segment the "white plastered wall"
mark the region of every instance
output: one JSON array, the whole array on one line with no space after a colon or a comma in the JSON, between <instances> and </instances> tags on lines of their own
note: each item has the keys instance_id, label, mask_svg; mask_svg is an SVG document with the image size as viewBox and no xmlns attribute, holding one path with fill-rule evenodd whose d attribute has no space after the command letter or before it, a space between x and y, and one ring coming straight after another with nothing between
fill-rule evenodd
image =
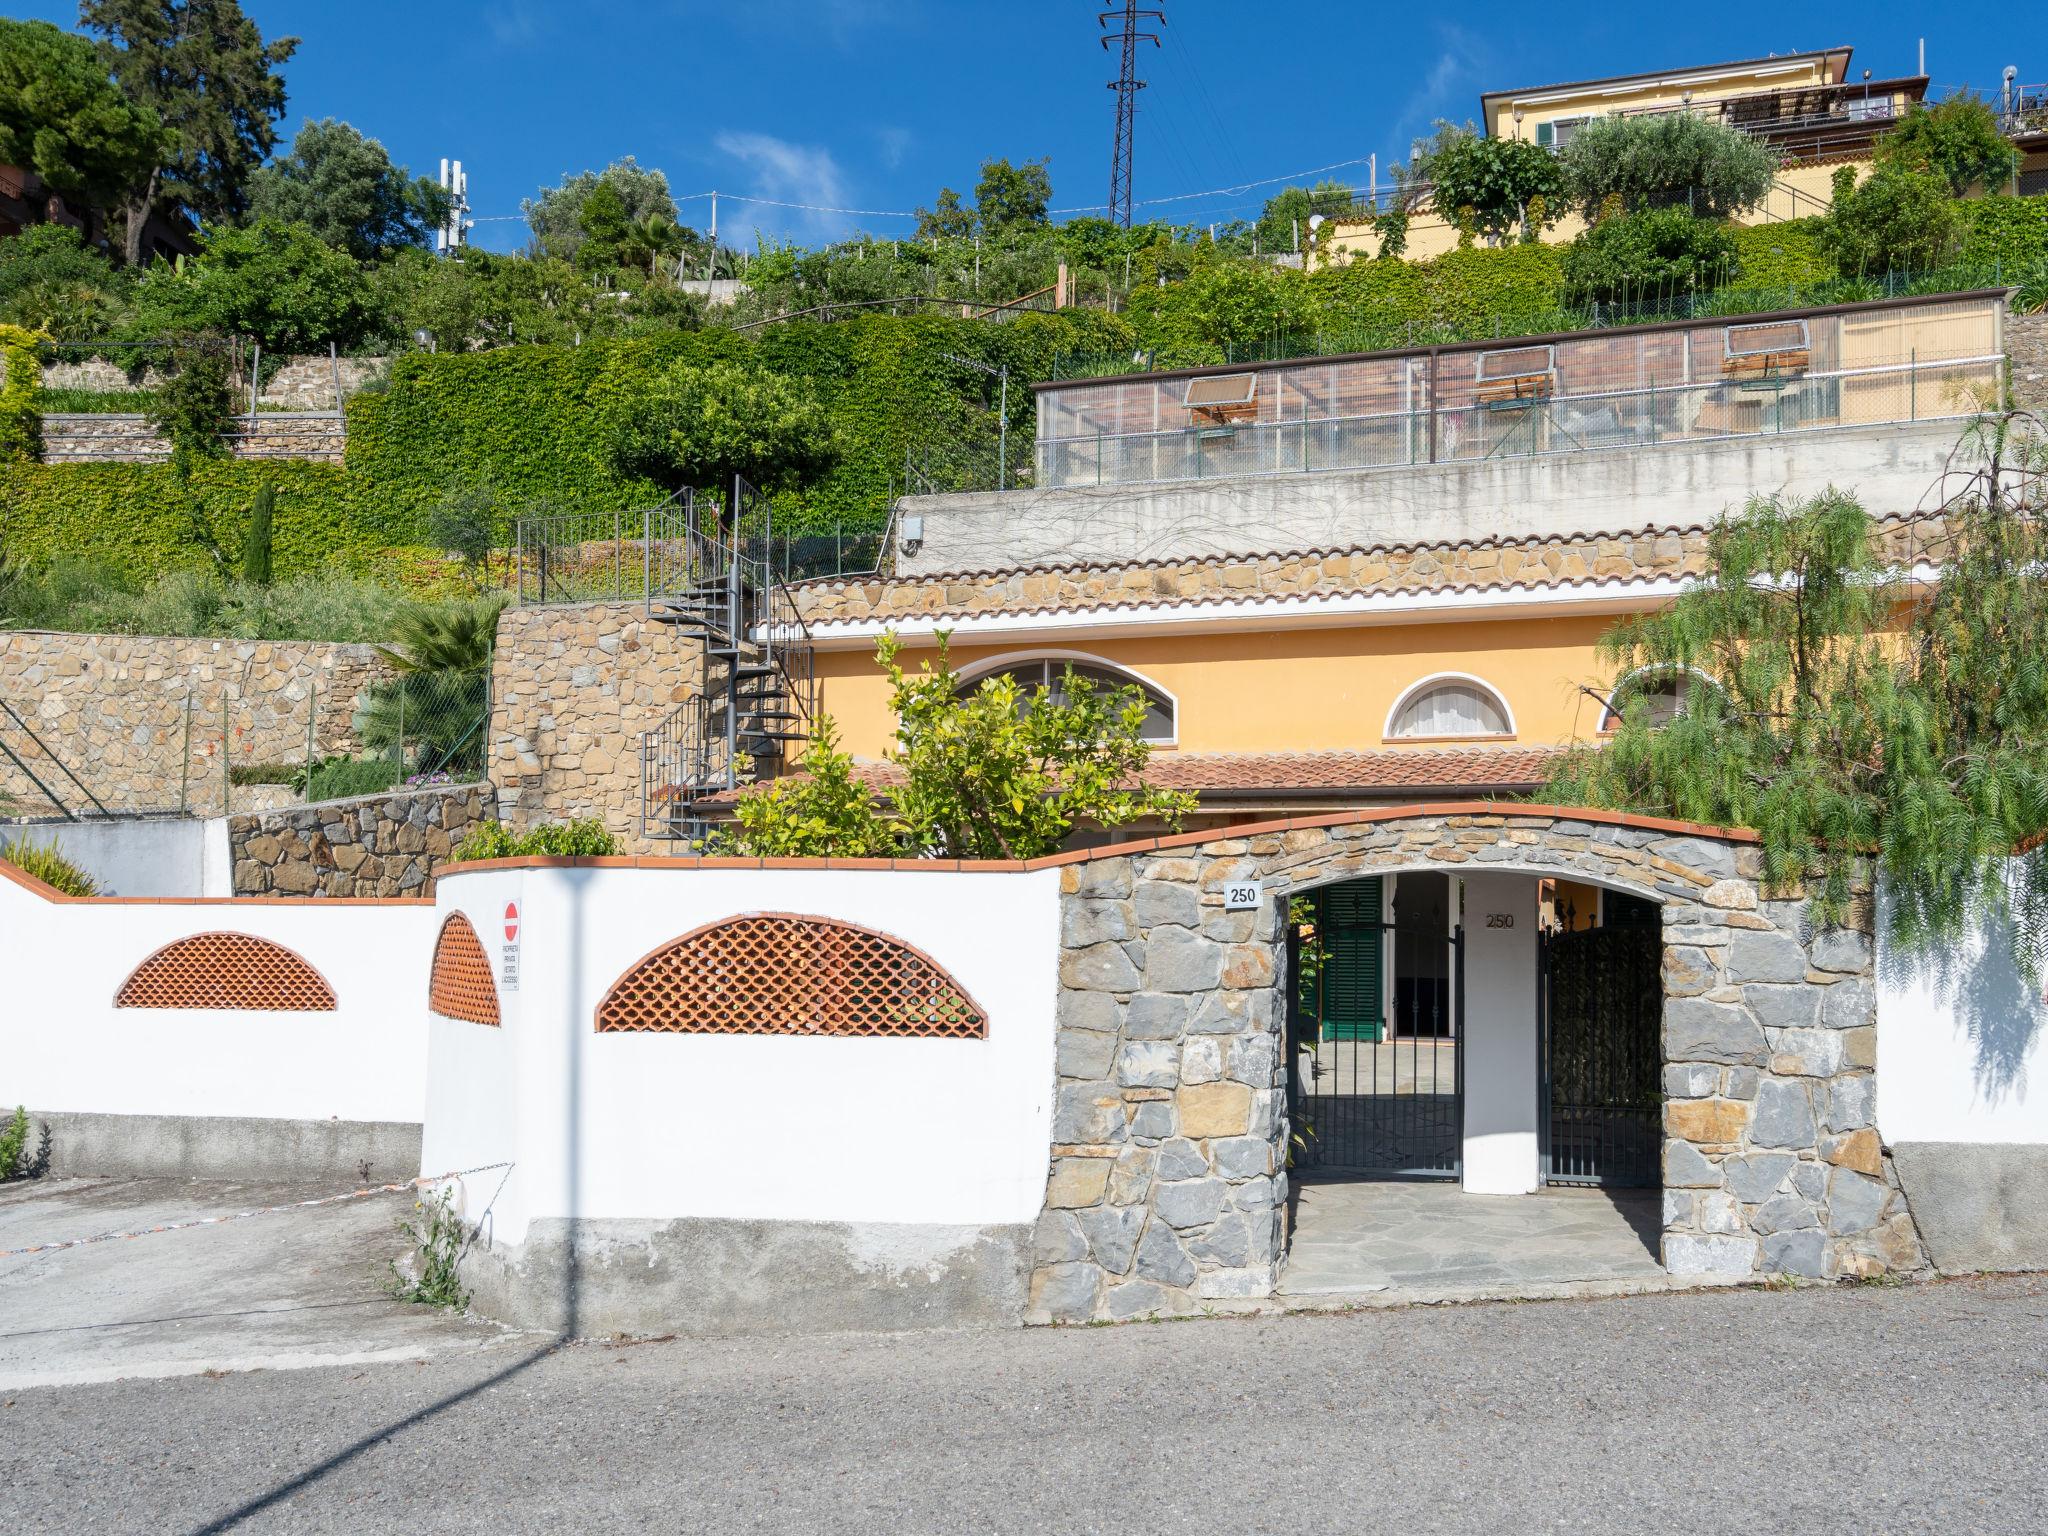
<instances>
[{"instance_id":1,"label":"white plastered wall","mask_svg":"<svg viewBox=\"0 0 2048 1536\"><path fill-rule=\"evenodd\" d=\"M2048 1002L2010 960L2004 932L1988 923L1932 956L1916 955L1892 940L1888 917L1879 934L1877 975L1878 1126L1886 1143L2048 1144Z\"/></svg>"},{"instance_id":2,"label":"white plastered wall","mask_svg":"<svg viewBox=\"0 0 2048 1536\"><path fill-rule=\"evenodd\" d=\"M494 1238L519 1243L534 1218L667 1220L686 1217L875 1223L987 1225L1031 1222L1043 1203L1049 1153L1058 954L1058 872L534 868L447 873L438 886L440 912L464 911L502 975L504 907L516 901L521 917L518 991L501 991L501 1027L432 1020L424 1173L512 1160L516 1165L491 1209ZM753 911L816 915L874 928L920 949L965 987L990 1020L983 1040L594 1032L594 1009L613 981L653 949L704 924ZM470 1214L498 1183L496 1172L466 1183Z\"/></svg>"},{"instance_id":3,"label":"white plastered wall","mask_svg":"<svg viewBox=\"0 0 2048 1536\"><path fill-rule=\"evenodd\" d=\"M1464 876L1464 1128L1462 1189L1471 1194L1510 1195L1535 1192L1544 1181L1539 1161L1536 1014L1538 881L1526 875L1486 874Z\"/></svg>"},{"instance_id":4,"label":"white plastered wall","mask_svg":"<svg viewBox=\"0 0 2048 1536\"><path fill-rule=\"evenodd\" d=\"M44 1112L419 1123L426 1109L426 993L435 913L427 905L241 901L53 901L21 883L0 879L0 1098ZM174 940L215 930L253 934L292 949L324 977L338 1000L334 1012L116 1009L114 996L138 963Z\"/></svg>"}]
</instances>

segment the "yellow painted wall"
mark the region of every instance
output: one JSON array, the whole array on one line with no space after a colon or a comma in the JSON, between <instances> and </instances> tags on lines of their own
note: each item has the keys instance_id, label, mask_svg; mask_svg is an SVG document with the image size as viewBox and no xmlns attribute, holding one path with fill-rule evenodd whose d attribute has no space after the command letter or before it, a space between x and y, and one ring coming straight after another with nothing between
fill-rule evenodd
<instances>
[{"instance_id":1,"label":"yellow painted wall","mask_svg":"<svg viewBox=\"0 0 2048 1536\"><path fill-rule=\"evenodd\" d=\"M1042 646L955 644L951 655L957 672L987 658L1070 649L1133 669L1176 698L1181 750L1212 752L1255 752L1382 748L1384 725L1397 698L1419 679L1441 672L1465 672L1483 679L1505 698L1517 726L1513 738L1481 738L1488 743L1553 744L1596 736L1601 708L1575 686L1611 681L1595 651L1598 638L1614 620L1601 616L1483 622L1313 628L1284 632L1237 631L1082 641ZM846 748L861 757L879 758L894 740L887 684L868 651L818 653L824 708L836 718ZM907 665L931 653L905 647Z\"/></svg>"},{"instance_id":2,"label":"yellow painted wall","mask_svg":"<svg viewBox=\"0 0 2048 1536\"><path fill-rule=\"evenodd\" d=\"M1688 92L1694 106L1728 98L1830 83L1825 60L1818 57L1796 62L1784 58L1706 81L1688 78L1698 72L1676 70L1658 80L1610 85L1591 83L1577 90L1532 90L1519 97L1504 97L1494 102L1486 130L1496 136L1535 139L1539 123L1649 109L1683 107ZM1518 125L1513 114L1518 104L1524 113Z\"/></svg>"}]
</instances>

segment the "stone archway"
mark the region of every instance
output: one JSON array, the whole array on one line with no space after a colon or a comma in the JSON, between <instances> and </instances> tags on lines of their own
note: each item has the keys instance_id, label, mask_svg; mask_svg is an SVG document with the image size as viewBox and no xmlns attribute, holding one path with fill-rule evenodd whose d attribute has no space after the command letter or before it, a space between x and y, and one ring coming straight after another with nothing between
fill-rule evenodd
<instances>
[{"instance_id":1,"label":"stone archway","mask_svg":"<svg viewBox=\"0 0 2048 1536\"><path fill-rule=\"evenodd\" d=\"M1079 855L1062 869L1061 984L1051 1171L1036 1241L1030 1312L1040 1321L1143 1316L1272 1293L1283 1261L1288 1123L1278 990L1286 982L1282 916L1292 892L1359 875L1432 867L1583 879L1659 902L1664 917L1664 1266L1675 1273L1851 1275L1920 1265L1917 1239L1874 1129L1872 942L1864 932L1812 930L1802 901L1768 901L1758 887L1759 856L1750 838L1670 822L1541 808L1476 805L1369 811L1161 840ZM1256 910L1228 910L1225 887L1254 880L1263 887Z\"/></svg>"}]
</instances>

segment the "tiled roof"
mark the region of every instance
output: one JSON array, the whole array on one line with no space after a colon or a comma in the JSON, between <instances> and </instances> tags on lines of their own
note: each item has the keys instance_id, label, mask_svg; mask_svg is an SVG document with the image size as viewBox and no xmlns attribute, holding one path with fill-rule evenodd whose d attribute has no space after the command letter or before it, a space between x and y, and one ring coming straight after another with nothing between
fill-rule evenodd
<instances>
[{"instance_id":1,"label":"tiled roof","mask_svg":"<svg viewBox=\"0 0 2048 1536\"><path fill-rule=\"evenodd\" d=\"M1524 793L1539 787L1562 749L1544 746L1474 746L1446 748L1404 748L1257 753L1157 752L1144 773L1146 782L1156 788L1191 791L1221 799L1254 798L1260 795L1341 795L1378 796L1410 790ZM883 791L902 781L902 771L893 763L866 762L855 764L855 778L872 788ZM736 796L727 793L713 802L728 802Z\"/></svg>"}]
</instances>

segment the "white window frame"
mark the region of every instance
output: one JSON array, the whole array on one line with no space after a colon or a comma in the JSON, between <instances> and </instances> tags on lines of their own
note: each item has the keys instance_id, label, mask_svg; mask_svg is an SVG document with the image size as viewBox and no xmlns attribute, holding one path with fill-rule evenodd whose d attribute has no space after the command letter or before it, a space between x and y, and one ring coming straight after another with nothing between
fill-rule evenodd
<instances>
[{"instance_id":1,"label":"white window frame","mask_svg":"<svg viewBox=\"0 0 2048 1536\"><path fill-rule=\"evenodd\" d=\"M1519 730L1513 711L1502 691L1484 679L1470 673L1446 671L1429 675L1413 683L1396 698L1386 717L1382 732L1382 740L1387 742L1414 741L1508 740L1518 738ZM1469 736L1412 736L1395 734L1395 725L1406 706L1420 695L1438 686L1452 683L1468 685L1488 695L1499 709L1507 724L1506 732Z\"/></svg>"},{"instance_id":2,"label":"white window frame","mask_svg":"<svg viewBox=\"0 0 2048 1536\"><path fill-rule=\"evenodd\" d=\"M1149 740L1153 748L1178 747L1179 741L1180 700L1173 692L1129 665L1097 654L1065 649L1030 649L979 659L955 673L958 690L965 691L987 675L1029 662L1073 663L1100 668L1126 678L1163 700L1169 711L1171 730L1167 737Z\"/></svg>"}]
</instances>

